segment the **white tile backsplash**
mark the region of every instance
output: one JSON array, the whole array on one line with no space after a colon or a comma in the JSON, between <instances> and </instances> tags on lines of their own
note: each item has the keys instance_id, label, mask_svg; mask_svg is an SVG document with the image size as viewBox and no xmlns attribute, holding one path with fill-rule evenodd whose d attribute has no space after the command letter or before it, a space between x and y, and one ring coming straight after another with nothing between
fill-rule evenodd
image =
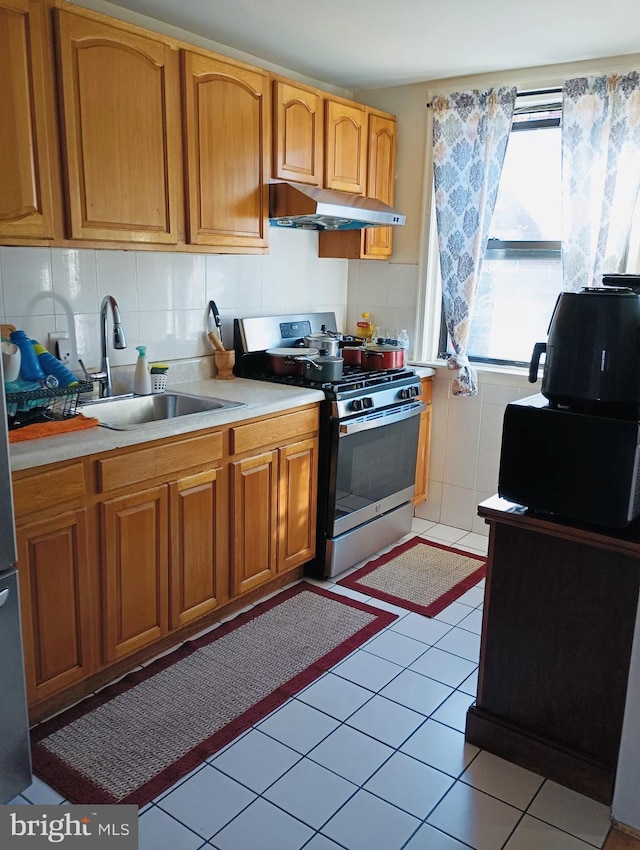
<instances>
[{"instance_id":1,"label":"white tile backsplash","mask_svg":"<svg viewBox=\"0 0 640 850\"><path fill-rule=\"evenodd\" d=\"M459 487L473 489L475 484L478 449L477 444L463 444L447 440L445 454L443 481Z\"/></svg>"},{"instance_id":2,"label":"white tile backsplash","mask_svg":"<svg viewBox=\"0 0 640 850\"><path fill-rule=\"evenodd\" d=\"M96 312L98 309L96 252L90 250L60 249L51 253L52 288L55 294L54 311L66 315L76 312Z\"/></svg>"},{"instance_id":3,"label":"white tile backsplash","mask_svg":"<svg viewBox=\"0 0 640 850\"><path fill-rule=\"evenodd\" d=\"M127 339L127 348L119 352L109 348L110 363L115 366L135 364L137 345L146 344L149 361L187 359L213 353L206 335L207 303L211 299L215 300L222 316L224 345L232 346L234 317L315 310L334 310L339 330L346 327L348 260L319 260L317 233L310 231L284 231L271 227L269 255L222 255L153 251L137 251L0 247L0 321L15 324L46 345L50 332L64 330L75 337L77 352L89 369L100 365L100 337L99 306L105 294L113 295L119 306ZM111 317L109 313L107 333L111 334Z\"/></svg>"},{"instance_id":4,"label":"white tile backsplash","mask_svg":"<svg viewBox=\"0 0 640 850\"><path fill-rule=\"evenodd\" d=\"M440 522L446 525L461 528L471 528L471 518L476 510L477 505L474 488L466 488L443 482L440 515Z\"/></svg>"},{"instance_id":5,"label":"white tile backsplash","mask_svg":"<svg viewBox=\"0 0 640 850\"><path fill-rule=\"evenodd\" d=\"M51 250L47 248L0 248L0 263L2 267L2 277L4 298L5 320L17 324L12 317L54 315ZM31 328L24 328L28 333L32 333Z\"/></svg>"},{"instance_id":6,"label":"white tile backsplash","mask_svg":"<svg viewBox=\"0 0 640 850\"><path fill-rule=\"evenodd\" d=\"M447 441L477 446L479 441L482 404L473 402L464 398L452 398L449 405L447 427Z\"/></svg>"},{"instance_id":7,"label":"white tile backsplash","mask_svg":"<svg viewBox=\"0 0 640 850\"><path fill-rule=\"evenodd\" d=\"M428 501L416 508L416 517L462 528L487 536L488 528L483 520L477 516L477 505L497 492L502 429L505 406L511 401L534 394L536 389L529 384L526 375L509 377L503 380L487 372L479 374L479 394L472 398L455 398L451 396L451 384L454 373L440 366L434 378L431 455L429 473Z\"/></svg>"},{"instance_id":8,"label":"white tile backsplash","mask_svg":"<svg viewBox=\"0 0 640 850\"><path fill-rule=\"evenodd\" d=\"M136 258L137 282L137 307L139 311L151 311L172 310L174 306L173 273L173 254L166 252L140 252Z\"/></svg>"},{"instance_id":9,"label":"white tile backsplash","mask_svg":"<svg viewBox=\"0 0 640 850\"><path fill-rule=\"evenodd\" d=\"M201 309L206 299L205 262L205 255L175 253L173 257L173 296L175 309Z\"/></svg>"},{"instance_id":10,"label":"white tile backsplash","mask_svg":"<svg viewBox=\"0 0 640 850\"><path fill-rule=\"evenodd\" d=\"M99 303L105 295L110 294L115 298L121 311L135 311L139 310L138 301L138 279L146 280L149 276L143 271L138 271L139 262L149 262L149 260L142 260L143 256L149 258L157 255L153 252L141 252L110 250L96 251L98 298Z\"/></svg>"}]
</instances>

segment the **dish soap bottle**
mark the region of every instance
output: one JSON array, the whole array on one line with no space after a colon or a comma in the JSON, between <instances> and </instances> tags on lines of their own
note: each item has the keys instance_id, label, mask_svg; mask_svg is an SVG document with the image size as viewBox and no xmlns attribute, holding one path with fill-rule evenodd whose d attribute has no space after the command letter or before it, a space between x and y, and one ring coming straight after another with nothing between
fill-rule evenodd
<instances>
[{"instance_id":1,"label":"dish soap bottle","mask_svg":"<svg viewBox=\"0 0 640 850\"><path fill-rule=\"evenodd\" d=\"M151 394L151 379L149 370L147 365L146 354L146 346L136 346L136 349L139 353L135 369L133 391L135 395L146 395Z\"/></svg>"},{"instance_id":2,"label":"dish soap bottle","mask_svg":"<svg viewBox=\"0 0 640 850\"><path fill-rule=\"evenodd\" d=\"M369 312L362 312L361 317L356 324L356 336L364 339L367 343L371 342L374 331L374 325L371 320Z\"/></svg>"}]
</instances>

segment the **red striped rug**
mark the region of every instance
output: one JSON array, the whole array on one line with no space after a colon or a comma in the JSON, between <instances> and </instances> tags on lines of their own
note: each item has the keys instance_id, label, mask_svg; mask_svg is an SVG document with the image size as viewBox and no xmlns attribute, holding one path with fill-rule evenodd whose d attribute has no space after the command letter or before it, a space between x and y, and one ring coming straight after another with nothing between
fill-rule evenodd
<instances>
[{"instance_id":1,"label":"red striped rug","mask_svg":"<svg viewBox=\"0 0 640 850\"><path fill-rule=\"evenodd\" d=\"M486 558L415 537L398 546L342 579L339 584L423 615L433 617L481 580L485 576Z\"/></svg>"},{"instance_id":2,"label":"red striped rug","mask_svg":"<svg viewBox=\"0 0 640 850\"><path fill-rule=\"evenodd\" d=\"M73 803L147 803L240 734L306 686L395 619L395 615L303 582L260 604L204 636L188 643L32 730L33 771Z\"/></svg>"}]
</instances>

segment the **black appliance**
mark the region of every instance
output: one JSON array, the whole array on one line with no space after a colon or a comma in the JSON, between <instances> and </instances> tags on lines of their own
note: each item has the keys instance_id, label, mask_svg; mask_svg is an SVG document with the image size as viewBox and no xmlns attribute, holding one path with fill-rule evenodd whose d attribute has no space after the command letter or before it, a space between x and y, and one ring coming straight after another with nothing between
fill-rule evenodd
<instances>
[{"instance_id":1,"label":"black appliance","mask_svg":"<svg viewBox=\"0 0 640 850\"><path fill-rule=\"evenodd\" d=\"M604 275L602 288L586 288L578 292L564 292L558 297L550 322L547 342L536 343L531 361L529 381L536 382L540 355L546 353L541 392L553 405L571 410L626 417L640 416L640 275Z\"/></svg>"},{"instance_id":2,"label":"black appliance","mask_svg":"<svg viewBox=\"0 0 640 850\"><path fill-rule=\"evenodd\" d=\"M507 405L504 419L498 487L499 495L533 510L601 526L624 527L640 514L638 470L640 415L640 275L603 275L603 286L562 293L557 300L550 322L547 343L536 343L530 365L529 382L537 381L540 354L546 353L541 394Z\"/></svg>"},{"instance_id":3,"label":"black appliance","mask_svg":"<svg viewBox=\"0 0 640 850\"><path fill-rule=\"evenodd\" d=\"M266 349L301 345L305 336L325 328L335 332L341 342L349 341L336 331L335 315L331 313L310 313L291 316L255 317L234 320L234 340L236 351L236 374L242 377L324 390L325 399L320 403L320 437L316 558L307 568L314 575L335 576L411 532L419 423L422 410L420 379L413 370L407 368L365 372L361 367L346 366L342 378L335 382L312 383L302 376L272 374Z\"/></svg>"},{"instance_id":4,"label":"black appliance","mask_svg":"<svg viewBox=\"0 0 640 850\"><path fill-rule=\"evenodd\" d=\"M559 409L553 406L539 393L507 405L504 418L498 488L499 495L509 501L526 506L532 510L593 524L614 527L624 527L640 514L640 424L637 420L612 417Z\"/></svg>"}]
</instances>

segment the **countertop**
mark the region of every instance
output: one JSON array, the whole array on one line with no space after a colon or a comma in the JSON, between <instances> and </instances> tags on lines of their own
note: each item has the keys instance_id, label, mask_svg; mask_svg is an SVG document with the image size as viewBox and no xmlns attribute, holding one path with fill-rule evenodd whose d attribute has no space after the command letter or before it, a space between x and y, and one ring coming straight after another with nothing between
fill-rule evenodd
<instances>
[{"instance_id":1,"label":"countertop","mask_svg":"<svg viewBox=\"0 0 640 850\"><path fill-rule=\"evenodd\" d=\"M170 437L286 411L324 400L324 394L321 390L284 386L279 384L239 378L231 380L201 380L169 386L167 390L195 395L220 398L231 401L243 402L247 406L220 411L211 411L165 420L128 431L116 431L101 426L68 434L31 440L14 444L10 448L11 468L13 472Z\"/></svg>"},{"instance_id":2,"label":"countertop","mask_svg":"<svg viewBox=\"0 0 640 850\"><path fill-rule=\"evenodd\" d=\"M128 431L116 431L101 426L68 434L31 440L14 444L10 448L11 468L13 472L166 438L289 410L324 400L324 393L320 390L287 386L275 383L238 378L231 380L218 380L211 378L168 386L167 390L201 396L214 397L245 403L245 407L219 411L211 411L165 420ZM409 365L421 378L436 374L434 368Z\"/></svg>"}]
</instances>

